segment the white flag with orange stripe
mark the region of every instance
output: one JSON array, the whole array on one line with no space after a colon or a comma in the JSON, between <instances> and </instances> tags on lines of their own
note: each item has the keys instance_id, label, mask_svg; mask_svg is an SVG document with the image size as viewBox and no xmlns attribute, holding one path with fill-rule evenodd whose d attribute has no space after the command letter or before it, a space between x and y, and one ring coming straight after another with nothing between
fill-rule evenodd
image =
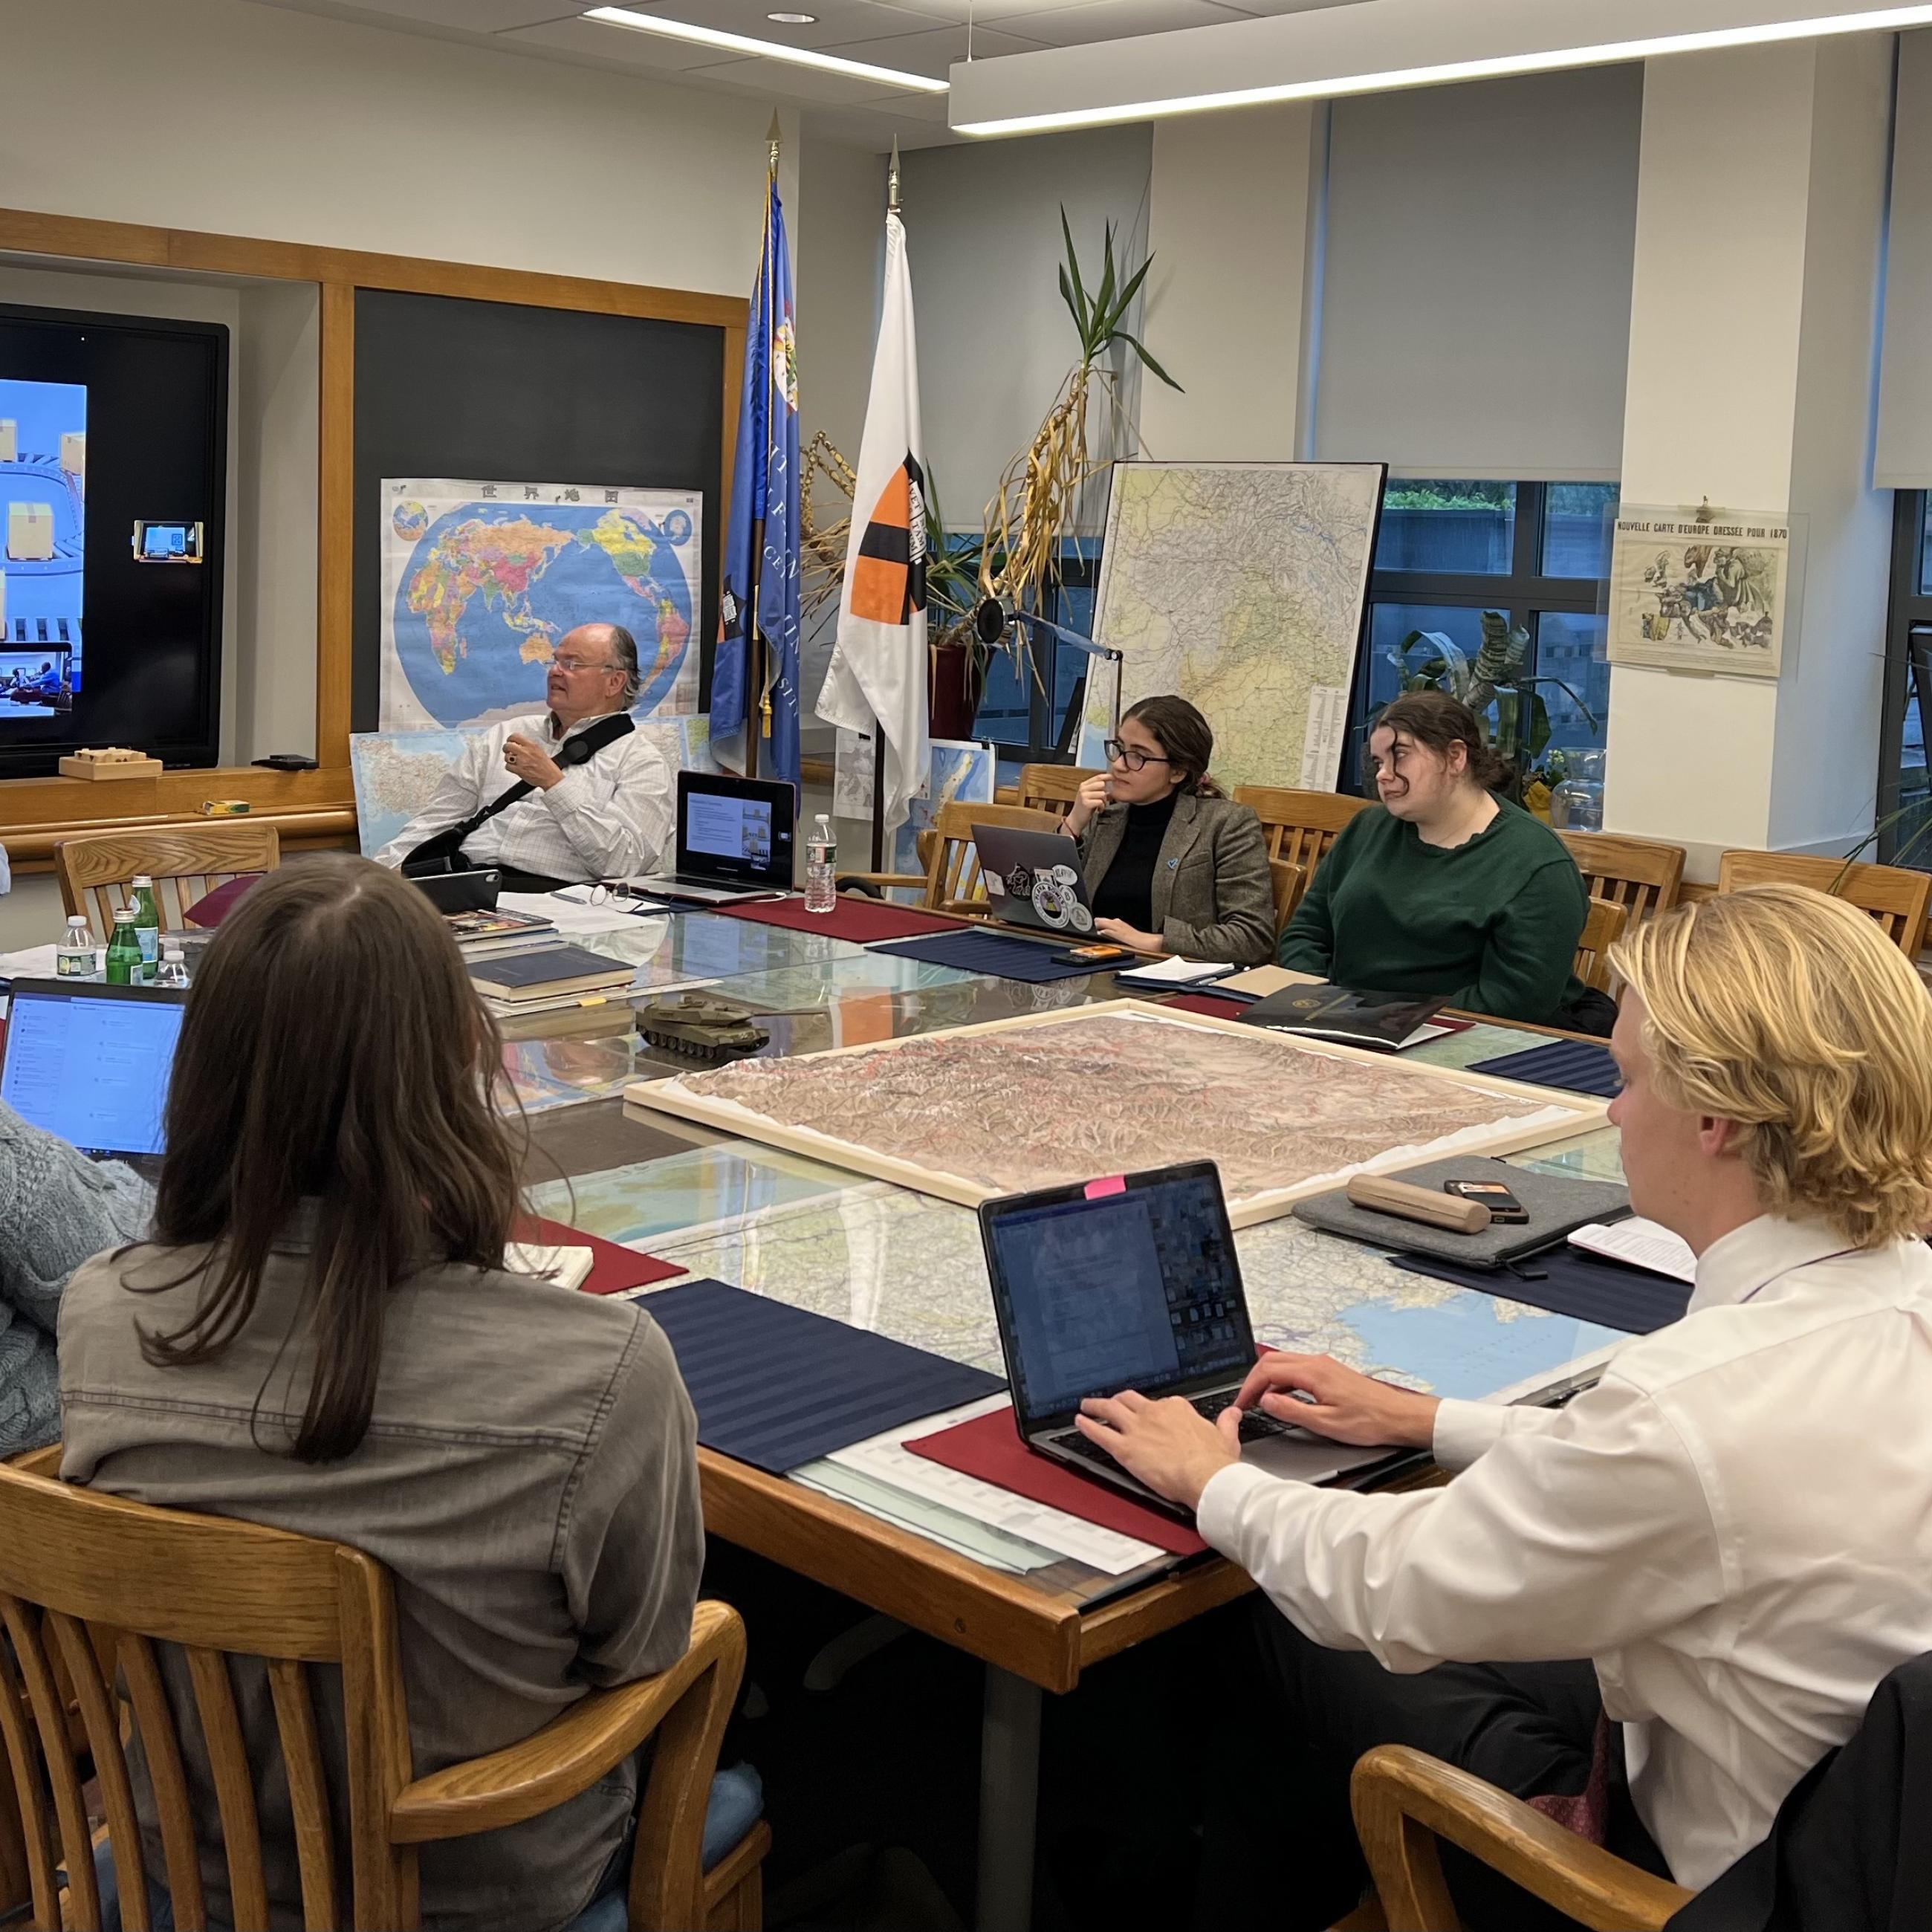
<instances>
[{"instance_id":1,"label":"white flag with orange stripe","mask_svg":"<svg viewBox=\"0 0 1932 1932\"><path fill-rule=\"evenodd\" d=\"M883 824L888 836L908 817L908 802L926 782L929 761L926 555L926 492L912 302L903 225L897 212L889 212L881 319L859 464L836 643L816 709L820 719L870 735L877 720L886 742L874 782L883 788Z\"/></svg>"}]
</instances>

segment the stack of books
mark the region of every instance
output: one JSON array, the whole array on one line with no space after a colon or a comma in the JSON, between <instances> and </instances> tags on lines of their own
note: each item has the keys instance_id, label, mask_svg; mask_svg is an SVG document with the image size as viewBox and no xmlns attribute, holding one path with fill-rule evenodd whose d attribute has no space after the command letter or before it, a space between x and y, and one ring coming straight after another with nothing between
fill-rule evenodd
<instances>
[{"instance_id":1,"label":"stack of books","mask_svg":"<svg viewBox=\"0 0 1932 1932\"><path fill-rule=\"evenodd\" d=\"M555 936L555 922L547 918L494 909L445 914L446 921L466 960L526 950L534 942Z\"/></svg>"},{"instance_id":2,"label":"stack of books","mask_svg":"<svg viewBox=\"0 0 1932 1932\"><path fill-rule=\"evenodd\" d=\"M563 942L526 944L469 962L470 976L490 1011L501 1018L605 1004L629 987L635 976L635 967Z\"/></svg>"}]
</instances>

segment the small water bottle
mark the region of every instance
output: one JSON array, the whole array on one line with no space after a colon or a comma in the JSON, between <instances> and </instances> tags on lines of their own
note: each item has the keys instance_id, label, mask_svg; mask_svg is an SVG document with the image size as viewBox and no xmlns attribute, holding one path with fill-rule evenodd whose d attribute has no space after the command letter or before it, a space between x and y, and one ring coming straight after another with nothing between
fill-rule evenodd
<instances>
[{"instance_id":1,"label":"small water bottle","mask_svg":"<svg viewBox=\"0 0 1932 1932\"><path fill-rule=\"evenodd\" d=\"M88 920L85 915L74 915L67 919L64 933L56 948L56 976L62 979L93 980L98 973L97 954Z\"/></svg>"},{"instance_id":2,"label":"small water bottle","mask_svg":"<svg viewBox=\"0 0 1932 1932\"><path fill-rule=\"evenodd\" d=\"M152 983L157 987L186 990L190 982L183 950L180 944L171 942L164 944L160 962Z\"/></svg>"},{"instance_id":3,"label":"small water bottle","mask_svg":"<svg viewBox=\"0 0 1932 1932\"><path fill-rule=\"evenodd\" d=\"M829 914L835 909L836 842L826 814L817 814L813 830L807 842L807 860L804 904L807 913Z\"/></svg>"}]
</instances>

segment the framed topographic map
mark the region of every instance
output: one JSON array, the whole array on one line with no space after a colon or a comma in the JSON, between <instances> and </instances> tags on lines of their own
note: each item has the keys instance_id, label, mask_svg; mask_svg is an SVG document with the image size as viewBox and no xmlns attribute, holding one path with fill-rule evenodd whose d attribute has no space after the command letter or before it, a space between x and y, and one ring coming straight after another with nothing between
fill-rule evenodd
<instances>
[{"instance_id":1,"label":"framed topographic map","mask_svg":"<svg viewBox=\"0 0 1932 1932\"><path fill-rule=\"evenodd\" d=\"M636 638L643 686L633 710L638 716L686 716L698 710L702 496L700 492L504 482L384 478L381 483L380 728L386 732L467 728L536 711L544 704L544 671L561 637L581 622L606 621L622 625Z\"/></svg>"},{"instance_id":2,"label":"framed topographic map","mask_svg":"<svg viewBox=\"0 0 1932 1932\"><path fill-rule=\"evenodd\" d=\"M1330 790L1338 779L1346 742L1348 699L1366 616L1369 580L1387 468L1379 464L1122 463L1114 466L1094 623L1094 641L1120 652L1118 707L1108 666L1096 662L1090 674L1078 762L1095 767L1105 762L1100 748L1122 709L1151 694L1177 692L1202 710L1215 733L1214 775L1226 786L1261 783Z\"/></svg>"},{"instance_id":3,"label":"framed topographic map","mask_svg":"<svg viewBox=\"0 0 1932 1932\"><path fill-rule=\"evenodd\" d=\"M1274 1034L1259 1028L1124 1000L793 1058L747 1060L719 1070L630 1085L626 1100L969 1207L998 1196L1204 1158L1218 1162L1233 1226L1243 1228L1286 1214L1297 1199L1338 1185L1357 1171L1387 1172L1456 1154L1498 1155L1576 1137L1601 1127L1607 1110L1602 1102Z\"/></svg>"}]
</instances>

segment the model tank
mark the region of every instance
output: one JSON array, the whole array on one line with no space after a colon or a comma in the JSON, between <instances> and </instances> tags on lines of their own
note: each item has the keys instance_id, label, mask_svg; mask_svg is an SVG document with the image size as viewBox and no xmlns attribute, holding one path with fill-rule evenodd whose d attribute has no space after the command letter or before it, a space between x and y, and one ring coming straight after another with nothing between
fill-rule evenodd
<instances>
[{"instance_id":1,"label":"model tank","mask_svg":"<svg viewBox=\"0 0 1932 1932\"><path fill-rule=\"evenodd\" d=\"M692 994L672 994L648 1000L635 1008L637 1028L647 1042L663 1050L701 1061L716 1062L755 1052L768 1043L769 1034L753 1023L744 1010L722 1000Z\"/></svg>"}]
</instances>

